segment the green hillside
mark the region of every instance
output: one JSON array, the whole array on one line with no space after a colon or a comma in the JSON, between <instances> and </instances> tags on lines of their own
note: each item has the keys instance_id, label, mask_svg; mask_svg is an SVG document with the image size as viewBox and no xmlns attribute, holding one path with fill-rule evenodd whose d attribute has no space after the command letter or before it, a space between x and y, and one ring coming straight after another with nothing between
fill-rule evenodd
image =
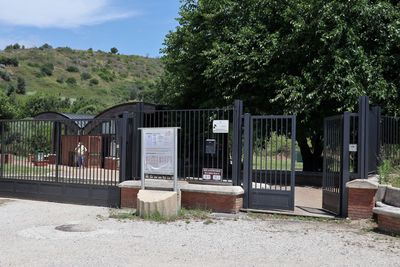
<instances>
[{"instance_id":1,"label":"green hillside","mask_svg":"<svg viewBox=\"0 0 400 267\"><path fill-rule=\"evenodd\" d=\"M144 91L151 89L162 72L163 68L159 59L115 54L99 51L94 51L90 49L86 51L67 48L51 48L48 44L39 48L17 49L10 48L0 51L0 90L9 96L15 88L15 98L19 103L23 103L32 96L45 94L55 96L63 99L68 98L72 102L80 98L96 101L99 106L107 107L115 104L132 100L139 100L142 96ZM23 80L25 84L23 90L18 90L18 80Z\"/></svg>"}]
</instances>

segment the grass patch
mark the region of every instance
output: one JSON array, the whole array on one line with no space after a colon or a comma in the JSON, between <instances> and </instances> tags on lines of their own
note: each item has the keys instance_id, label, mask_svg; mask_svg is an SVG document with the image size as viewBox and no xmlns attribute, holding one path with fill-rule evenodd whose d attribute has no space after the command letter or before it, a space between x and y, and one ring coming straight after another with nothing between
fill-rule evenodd
<instances>
[{"instance_id":1,"label":"grass patch","mask_svg":"<svg viewBox=\"0 0 400 267\"><path fill-rule=\"evenodd\" d=\"M348 221L341 219L335 219L319 217L303 216L279 214L268 214L264 213L248 212L247 214L249 218L259 220L278 220L299 221L319 222L344 223Z\"/></svg>"},{"instance_id":2,"label":"grass patch","mask_svg":"<svg viewBox=\"0 0 400 267\"><path fill-rule=\"evenodd\" d=\"M201 220L205 220L205 224L209 224L211 220L210 217L210 211L206 210L198 209L188 209L182 208L179 212L177 216L169 217L165 217L157 212L143 218L142 218L137 215L135 210L114 209L110 209L109 214L109 218L120 220L141 220L158 222L163 223L177 221L185 221L186 224L189 224L192 220L197 221Z\"/></svg>"},{"instance_id":3,"label":"grass patch","mask_svg":"<svg viewBox=\"0 0 400 267\"><path fill-rule=\"evenodd\" d=\"M380 166L378 167L379 179L379 183L382 184L386 184L390 185L394 187L400 187L400 167L389 160L384 160Z\"/></svg>"}]
</instances>

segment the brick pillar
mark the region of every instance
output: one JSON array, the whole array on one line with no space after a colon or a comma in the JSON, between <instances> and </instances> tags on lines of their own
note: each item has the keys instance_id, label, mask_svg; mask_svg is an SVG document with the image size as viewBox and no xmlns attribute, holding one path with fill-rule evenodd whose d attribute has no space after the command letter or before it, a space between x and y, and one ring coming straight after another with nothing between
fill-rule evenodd
<instances>
[{"instance_id":1,"label":"brick pillar","mask_svg":"<svg viewBox=\"0 0 400 267\"><path fill-rule=\"evenodd\" d=\"M367 179L357 179L347 183L346 186L348 189L348 217L351 219L369 219L373 217L373 209L375 205L375 197L378 187L378 183L374 182Z\"/></svg>"}]
</instances>

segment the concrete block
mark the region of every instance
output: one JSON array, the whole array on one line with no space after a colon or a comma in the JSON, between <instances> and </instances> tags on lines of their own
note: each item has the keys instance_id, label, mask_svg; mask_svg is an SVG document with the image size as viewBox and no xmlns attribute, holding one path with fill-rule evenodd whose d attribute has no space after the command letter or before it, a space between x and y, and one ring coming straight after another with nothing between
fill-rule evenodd
<instances>
[{"instance_id":1,"label":"concrete block","mask_svg":"<svg viewBox=\"0 0 400 267\"><path fill-rule=\"evenodd\" d=\"M147 217L151 216L155 214L159 214L164 217L169 218L177 215L179 210L180 205L180 201L179 196L177 192L166 191L148 190L140 190L137 196L137 212L140 217Z\"/></svg>"}]
</instances>

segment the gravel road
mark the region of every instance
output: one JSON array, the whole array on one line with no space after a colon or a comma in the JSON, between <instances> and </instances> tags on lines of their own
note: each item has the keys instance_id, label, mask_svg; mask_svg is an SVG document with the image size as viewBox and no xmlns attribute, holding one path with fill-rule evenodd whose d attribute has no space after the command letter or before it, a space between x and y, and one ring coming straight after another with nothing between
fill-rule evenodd
<instances>
[{"instance_id":1,"label":"gravel road","mask_svg":"<svg viewBox=\"0 0 400 267\"><path fill-rule=\"evenodd\" d=\"M236 219L221 218L210 221L181 221L162 223L134 220L118 220L109 218L109 209L105 208L20 200L0 199L0 266L159 266L327 266L400 266L400 238L392 237L361 229L368 226L360 223L290 220L279 218L269 218L260 219L243 215Z\"/></svg>"}]
</instances>

